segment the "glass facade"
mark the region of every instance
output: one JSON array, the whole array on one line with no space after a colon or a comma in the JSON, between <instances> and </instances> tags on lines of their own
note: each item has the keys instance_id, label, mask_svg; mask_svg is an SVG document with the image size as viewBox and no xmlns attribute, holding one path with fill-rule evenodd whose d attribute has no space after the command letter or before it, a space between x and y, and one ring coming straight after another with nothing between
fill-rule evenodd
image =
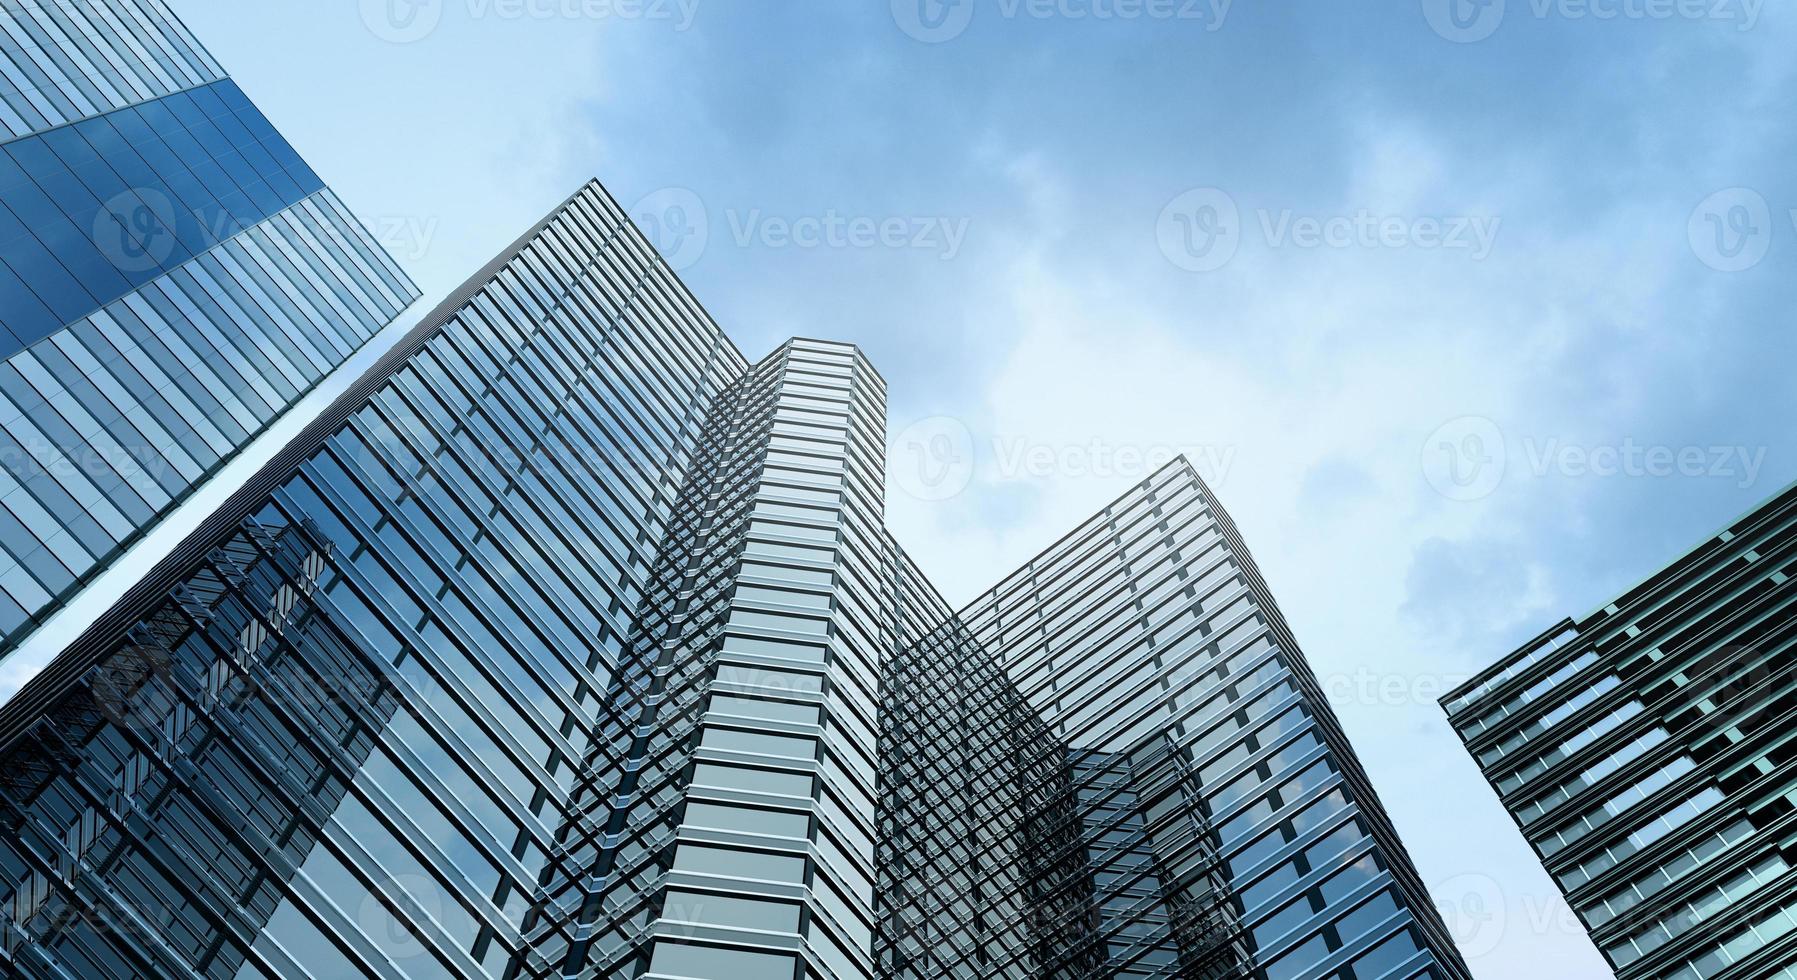
<instances>
[{"instance_id":1,"label":"glass facade","mask_svg":"<svg viewBox=\"0 0 1797 980\"><path fill-rule=\"evenodd\" d=\"M4 278L0 278L1 353L9 355L197 257L221 242L320 191L324 185L232 82L226 80L8 142L0 159L0 240L6 241Z\"/></svg>"},{"instance_id":2,"label":"glass facade","mask_svg":"<svg viewBox=\"0 0 1797 980\"><path fill-rule=\"evenodd\" d=\"M584 190L423 323L99 625L7 706L5 774L42 780L0 785L3 960L27 976L384 977L508 976L527 966L525 936L552 933L546 883L573 877L584 891L587 852L569 841L592 820L584 762L607 724L619 671L705 431L704 407L740 381L748 367L597 187ZM209 574L234 582L233 540L305 540L313 571L215 596ZM88 849L69 850L68 820L113 828L105 861L83 866ZM113 771L124 764L154 770L158 792L118 791ZM171 610L188 629L156 629L157 609ZM193 938L169 943L163 921L180 921ZM153 908L136 890L140 877L157 893Z\"/></svg>"},{"instance_id":3,"label":"glass facade","mask_svg":"<svg viewBox=\"0 0 1797 980\"><path fill-rule=\"evenodd\" d=\"M0 138L9 140L222 80L226 74L160 0L7 0L0 4Z\"/></svg>"},{"instance_id":4,"label":"glass facade","mask_svg":"<svg viewBox=\"0 0 1797 980\"><path fill-rule=\"evenodd\" d=\"M756 364L710 411L697 467L676 510L677 528L665 543L628 659L618 673L575 799L585 822L569 828L562 843L578 860L549 879L522 976L791 978L804 963L807 976L871 977L877 891L875 803L881 655L895 644L901 609L892 596L893 550L883 528L884 383L854 347L800 340Z\"/></svg>"},{"instance_id":5,"label":"glass facade","mask_svg":"<svg viewBox=\"0 0 1797 980\"><path fill-rule=\"evenodd\" d=\"M1562 622L1443 700L1453 726L1621 980L1756 980L1797 978L1797 680L1797 490L1788 489L1640 585L1583 619Z\"/></svg>"},{"instance_id":6,"label":"glass facade","mask_svg":"<svg viewBox=\"0 0 1797 980\"><path fill-rule=\"evenodd\" d=\"M1220 508L1183 461L1157 476L965 611L956 614L884 528L886 383L856 347L801 338L752 363L719 330L613 200L589 184L456 293L0 714L0 960L28 976L646 978L681 980L940 977L1465 980L1396 838Z\"/></svg>"},{"instance_id":7,"label":"glass facade","mask_svg":"<svg viewBox=\"0 0 1797 980\"><path fill-rule=\"evenodd\" d=\"M1188 463L1182 459L1157 474L991 590L960 615L974 641L993 653L1065 757L1060 807L1071 810L1087 883L1093 963L1050 976L1163 977L1253 976L1279 980L1469 977L1379 801L1230 519Z\"/></svg>"},{"instance_id":8,"label":"glass facade","mask_svg":"<svg viewBox=\"0 0 1797 980\"><path fill-rule=\"evenodd\" d=\"M0 655L17 643L30 627L418 297L410 281L158 0L0 2Z\"/></svg>"}]
</instances>

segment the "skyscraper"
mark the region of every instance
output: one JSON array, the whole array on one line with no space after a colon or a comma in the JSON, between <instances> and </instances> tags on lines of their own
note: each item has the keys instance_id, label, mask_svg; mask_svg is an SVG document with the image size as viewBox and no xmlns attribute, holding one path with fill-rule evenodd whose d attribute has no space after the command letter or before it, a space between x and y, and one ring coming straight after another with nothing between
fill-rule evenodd
<instances>
[{"instance_id":1,"label":"skyscraper","mask_svg":"<svg viewBox=\"0 0 1797 980\"><path fill-rule=\"evenodd\" d=\"M1138 944L1151 938L1159 949L1121 976L1216 976L1180 965L1221 929L1240 928L1260 969L1269 979L1467 976L1392 825L1229 516L1188 463L1179 461L1125 496L988 592L962 615L974 637L1000 656L1008 674L1067 750L1083 823L1103 830L1090 843L1098 919ZM1219 907L1206 877L1219 879L1230 895Z\"/></svg>"},{"instance_id":2,"label":"skyscraper","mask_svg":"<svg viewBox=\"0 0 1797 980\"><path fill-rule=\"evenodd\" d=\"M0 714L0 958L30 976L652 978L1245 977L1293 980L1466 977L1390 825L1228 520L1186 463L1172 465L958 615L885 529L885 380L854 346L799 339L752 363L731 344L603 189L589 184L467 283Z\"/></svg>"},{"instance_id":3,"label":"skyscraper","mask_svg":"<svg viewBox=\"0 0 1797 980\"><path fill-rule=\"evenodd\" d=\"M0 3L0 653L12 648L36 620L54 608L415 299L416 290L375 241L159 0L59 0Z\"/></svg>"},{"instance_id":4,"label":"skyscraper","mask_svg":"<svg viewBox=\"0 0 1797 980\"><path fill-rule=\"evenodd\" d=\"M1797 614L1797 487L1787 489L1634 588L1587 616L1559 623L1443 700L1450 719L1485 775L1621 980L1790 980L1797 977L1797 744Z\"/></svg>"}]
</instances>

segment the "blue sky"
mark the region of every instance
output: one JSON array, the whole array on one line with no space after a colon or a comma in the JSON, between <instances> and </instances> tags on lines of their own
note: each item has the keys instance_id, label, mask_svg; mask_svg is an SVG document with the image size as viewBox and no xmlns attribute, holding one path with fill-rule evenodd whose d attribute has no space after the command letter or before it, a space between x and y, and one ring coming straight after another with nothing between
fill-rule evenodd
<instances>
[{"instance_id":1,"label":"blue sky","mask_svg":"<svg viewBox=\"0 0 1797 980\"><path fill-rule=\"evenodd\" d=\"M694 290L751 356L797 334L860 342L889 379L895 445L890 524L953 599L966 600L1176 452L1191 453L1236 517L1421 867L1484 980L1584 978L1606 973L1512 825L1458 748L1433 702L1445 689L1564 616L1583 614L1797 476L1791 317L1797 234L1793 85L1797 11L1755 0L1435 0L1366 4L1295 0L988 0L765 4L726 0L444 0L395 18L384 0L176 0L174 8L434 298L447 291L590 176L651 219Z\"/></svg>"}]
</instances>

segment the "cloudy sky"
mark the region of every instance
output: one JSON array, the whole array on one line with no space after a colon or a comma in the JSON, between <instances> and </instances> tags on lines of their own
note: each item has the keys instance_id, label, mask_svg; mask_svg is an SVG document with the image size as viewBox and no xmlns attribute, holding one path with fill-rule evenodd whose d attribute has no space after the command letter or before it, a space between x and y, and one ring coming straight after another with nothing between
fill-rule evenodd
<instances>
[{"instance_id":1,"label":"cloudy sky","mask_svg":"<svg viewBox=\"0 0 1797 980\"><path fill-rule=\"evenodd\" d=\"M1605 971L1434 705L1443 690L1565 616L1584 614L1797 476L1791 270L1797 266L1797 144L1791 119L1797 11L1758 0L1413 0L1350 4L1320 0L856 0L852 3L636 0L176 0L172 5L434 298L456 284L586 179L596 176L647 221L703 301L751 356L797 334L860 342L892 384L894 530L955 600L966 600L1178 451L1192 455L1235 516L1483 980L1587 978Z\"/></svg>"}]
</instances>

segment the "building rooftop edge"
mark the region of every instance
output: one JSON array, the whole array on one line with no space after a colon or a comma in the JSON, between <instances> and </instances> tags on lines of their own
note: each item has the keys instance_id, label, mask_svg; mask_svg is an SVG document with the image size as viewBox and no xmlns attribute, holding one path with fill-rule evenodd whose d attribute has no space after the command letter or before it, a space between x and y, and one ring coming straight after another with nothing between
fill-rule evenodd
<instances>
[{"instance_id":1,"label":"building rooftop edge","mask_svg":"<svg viewBox=\"0 0 1797 980\"><path fill-rule=\"evenodd\" d=\"M1792 481L1739 513L1726 523L1676 556L1660 564L1647 574L1582 615L1563 619L1483 669L1468 680L1443 696L1438 702L1443 707L1485 683L1537 649L1541 644L1570 627L1577 629L1605 612L1610 605L1645 588L1716 545L1726 543L1724 535L1731 535L1734 528L1779 501L1797 493L1797 481Z\"/></svg>"}]
</instances>

